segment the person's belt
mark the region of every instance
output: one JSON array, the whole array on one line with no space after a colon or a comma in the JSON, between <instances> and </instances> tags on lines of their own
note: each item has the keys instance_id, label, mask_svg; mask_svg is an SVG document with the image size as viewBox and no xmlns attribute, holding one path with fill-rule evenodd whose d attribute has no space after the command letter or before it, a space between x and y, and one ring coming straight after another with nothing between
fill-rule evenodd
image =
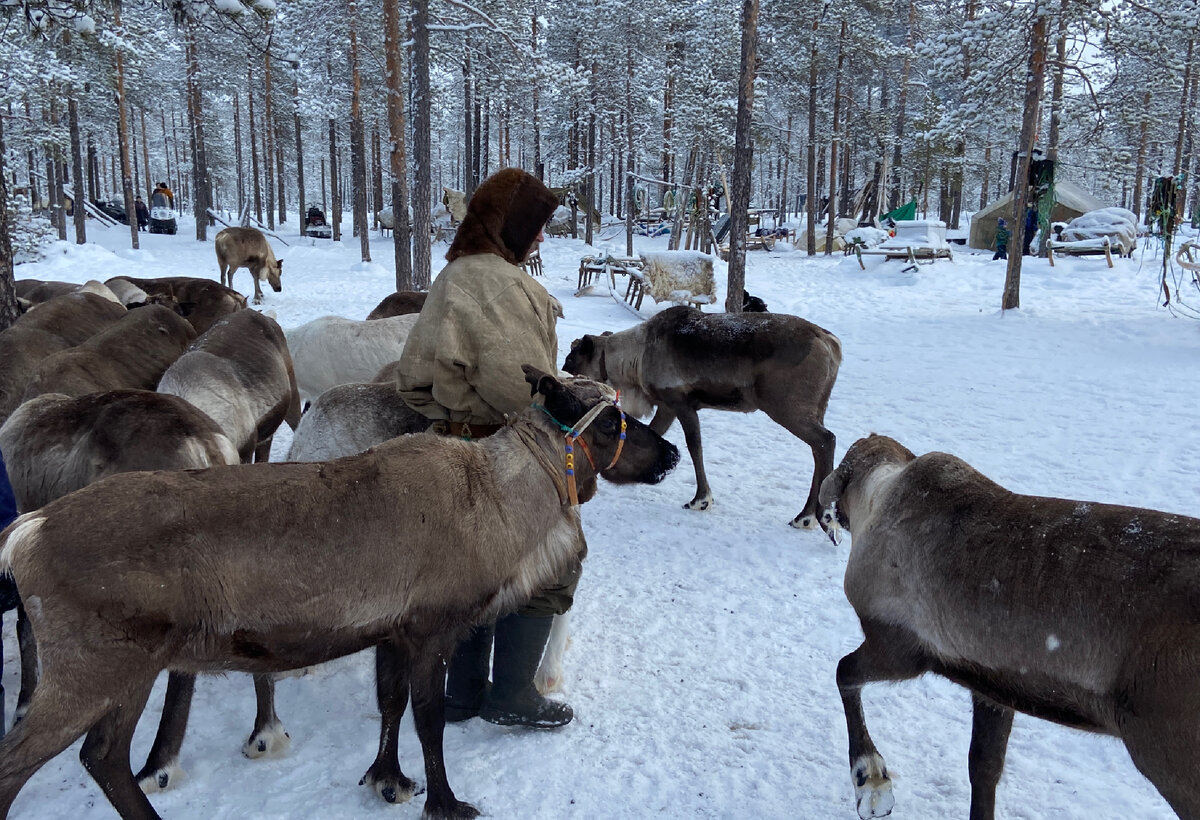
<instances>
[{"instance_id":1,"label":"person's belt","mask_svg":"<svg viewBox=\"0 0 1200 820\"><path fill-rule=\"evenodd\" d=\"M505 425L501 424L486 424L450 421L446 420L435 420L429 429L433 432L442 435L457 437L468 440L485 438L499 431Z\"/></svg>"}]
</instances>

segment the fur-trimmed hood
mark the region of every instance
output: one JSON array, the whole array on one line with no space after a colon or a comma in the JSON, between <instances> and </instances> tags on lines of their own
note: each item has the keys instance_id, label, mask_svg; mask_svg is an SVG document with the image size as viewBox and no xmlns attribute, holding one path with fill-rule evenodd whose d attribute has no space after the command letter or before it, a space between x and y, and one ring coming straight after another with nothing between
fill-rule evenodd
<instances>
[{"instance_id":1,"label":"fur-trimmed hood","mask_svg":"<svg viewBox=\"0 0 1200 820\"><path fill-rule=\"evenodd\" d=\"M446 256L449 262L467 255L489 253L499 256L514 265L519 264L528 253L540 232L558 204L557 197L536 177L520 169L508 168L494 173L477 188L467 205L467 213Z\"/></svg>"}]
</instances>

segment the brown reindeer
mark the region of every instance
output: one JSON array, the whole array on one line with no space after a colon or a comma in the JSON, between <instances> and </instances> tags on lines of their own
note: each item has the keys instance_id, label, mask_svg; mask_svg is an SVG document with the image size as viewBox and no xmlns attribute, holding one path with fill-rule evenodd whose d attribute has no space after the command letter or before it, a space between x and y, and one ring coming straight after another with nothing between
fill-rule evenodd
<instances>
[{"instance_id":1,"label":"brown reindeer","mask_svg":"<svg viewBox=\"0 0 1200 820\"><path fill-rule=\"evenodd\" d=\"M397 291L385 297L367 316L367 320L374 320L420 312L429 293L414 291Z\"/></svg>"},{"instance_id":2,"label":"brown reindeer","mask_svg":"<svg viewBox=\"0 0 1200 820\"><path fill-rule=\"evenodd\" d=\"M247 307L246 298L237 291L206 278L185 277L138 278L122 276L107 280L106 284L115 287L120 283L131 284L169 307L178 306L180 315L184 316L199 334L206 332L216 320Z\"/></svg>"},{"instance_id":3,"label":"brown reindeer","mask_svg":"<svg viewBox=\"0 0 1200 820\"><path fill-rule=\"evenodd\" d=\"M153 390L167 367L178 358L196 337L195 331L187 321L168 308L158 305L149 305L128 312L113 324L77 346L49 355L36 367L27 383L24 395L25 400L44 393L58 393L75 396L124 388Z\"/></svg>"},{"instance_id":4,"label":"brown reindeer","mask_svg":"<svg viewBox=\"0 0 1200 820\"><path fill-rule=\"evenodd\" d=\"M42 652L43 675L25 718L0 744L0 814L5 816L20 788L41 765L86 732L80 758L116 809L125 818L158 816L129 771L130 739L160 669L269 674L325 661L372 646L384 645L379 692L384 719L403 713L411 689L415 722L424 754L427 789L425 818L471 818L479 812L454 796L447 779L442 746L445 662L469 626L511 610L558 574L583 546L578 507L596 494L598 473L618 483L659 482L678 460L676 448L633 419L625 428L606 388L587 380L564 381L526 367L527 380L544 398L543 409L529 408L490 438L469 442L429 434L402 436L362 454L330 462L245 465L184 472L130 473L109 477L20 518L0 535L0 571L10 569L27 600ZM399 800L411 798L416 785L396 766L386 737L368 776L395 780ZM564 471L562 425L578 429L596 466L583 457L574 466L575 493Z\"/></svg>"},{"instance_id":5,"label":"brown reindeer","mask_svg":"<svg viewBox=\"0 0 1200 820\"><path fill-rule=\"evenodd\" d=\"M1121 738L1136 765L1184 820L1200 817L1200 519L1130 507L1015 494L996 484L954 456L936 452L917 457L891 438L873 435L855 443L821 488L821 500L854 537L845 575L845 592L861 621L864 643L838 663L837 678L848 725L850 766L860 818L887 816L894 803L888 771L866 728L859 690L869 682L906 680L931 671L971 689L975 709L968 763L972 820L991 819L1015 710L1077 728Z\"/></svg>"},{"instance_id":6,"label":"brown reindeer","mask_svg":"<svg viewBox=\"0 0 1200 820\"><path fill-rule=\"evenodd\" d=\"M267 460L275 430L285 420L294 430L300 419L300 402L291 358L283 332L275 320L253 309L234 313L220 320L198 338L163 374L157 390L184 398L213 418L238 449L244 462Z\"/></svg>"},{"instance_id":7,"label":"brown reindeer","mask_svg":"<svg viewBox=\"0 0 1200 820\"><path fill-rule=\"evenodd\" d=\"M56 297L38 305L23 315L7 329L0 333L0 424L20 404L28 381L38 363L51 354L78 345L118 320L128 312L119 302L88 292L76 292Z\"/></svg>"},{"instance_id":8,"label":"brown reindeer","mask_svg":"<svg viewBox=\"0 0 1200 820\"><path fill-rule=\"evenodd\" d=\"M707 408L747 412L762 409L769 417L810 446L815 463L809 494L802 511L790 523L804 530L821 524L818 494L821 480L833 470L835 435L824 427L824 415L841 362L841 342L831 333L800 318L784 314L705 314L690 307L671 307L629 330L598 336L587 335L573 343L563 367L568 372L607 382L617 388L630 412L642 416L658 405L650 427L661 436L679 418L695 470L697 490L685 509L706 510L714 501L704 470L698 410Z\"/></svg>"},{"instance_id":9,"label":"brown reindeer","mask_svg":"<svg viewBox=\"0 0 1200 820\"><path fill-rule=\"evenodd\" d=\"M277 259L264 234L257 229L245 227L228 227L217 233L214 243L222 284L232 288L234 272L240 267L245 267L251 272L254 283L253 304L262 304L263 298L260 281L266 279L275 292L281 292L281 277L282 259Z\"/></svg>"},{"instance_id":10,"label":"brown reindeer","mask_svg":"<svg viewBox=\"0 0 1200 820\"><path fill-rule=\"evenodd\" d=\"M93 393L75 399L61 394L44 394L23 402L0 428L0 443L18 510L28 513L110 474L140 470L201 468L219 464L236 464L239 460L236 450L211 418L180 398L144 390L130 389ZM18 608L18 630L22 674L15 718L22 718L37 680L37 649L23 606ZM148 770L177 771L178 743L172 744L171 713L164 709L163 724L149 757ZM155 778L154 785L160 788L167 786L166 775Z\"/></svg>"}]
</instances>

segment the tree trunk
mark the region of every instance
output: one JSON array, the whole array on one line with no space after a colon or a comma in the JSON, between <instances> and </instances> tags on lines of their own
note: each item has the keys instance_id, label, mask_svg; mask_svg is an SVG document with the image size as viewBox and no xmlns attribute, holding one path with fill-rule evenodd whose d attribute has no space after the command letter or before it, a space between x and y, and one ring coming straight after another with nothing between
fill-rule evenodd
<instances>
[{"instance_id":1,"label":"tree trunk","mask_svg":"<svg viewBox=\"0 0 1200 820\"><path fill-rule=\"evenodd\" d=\"M275 167L276 157L275 144L276 140L275 127L275 119L273 113L272 72L271 56L269 49L264 53L264 78L263 139L264 143L263 156L266 181L266 210L268 228L273 230L275 226L276 172Z\"/></svg>"},{"instance_id":2,"label":"tree trunk","mask_svg":"<svg viewBox=\"0 0 1200 820\"><path fill-rule=\"evenodd\" d=\"M585 223L585 244L592 246L594 228L592 215L596 208L596 139L597 135L596 120L596 113L599 106L598 91L599 80L598 73L598 61L592 60L590 75L591 85L591 108L588 119L587 153L588 175L585 185L585 200L586 204Z\"/></svg>"},{"instance_id":3,"label":"tree trunk","mask_svg":"<svg viewBox=\"0 0 1200 820\"><path fill-rule=\"evenodd\" d=\"M371 187L372 199L370 210L372 228L379 228L378 216L384 207L383 194L381 141L377 121L373 124L371 137L372 157L371 167L372 171L372 183Z\"/></svg>"},{"instance_id":4,"label":"tree trunk","mask_svg":"<svg viewBox=\"0 0 1200 820\"><path fill-rule=\"evenodd\" d=\"M413 160L415 174L413 196L413 274L414 290L428 290L432 278L431 239L431 147L430 143L431 119L429 16L428 0L413 0L412 9L413 55L413 69L415 90L413 132L414 137ZM399 87L404 88L403 76Z\"/></svg>"},{"instance_id":5,"label":"tree trunk","mask_svg":"<svg viewBox=\"0 0 1200 820\"><path fill-rule=\"evenodd\" d=\"M817 35L821 16L814 16L811 27L812 33L812 41L810 51L810 65L808 89L808 123L806 207L806 249L809 256L815 255L816 251L817 184L816 135L818 80L817 61L818 54L817 45Z\"/></svg>"},{"instance_id":6,"label":"tree trunk","mask_svg":"<svg viewBox=\"0 0 1200 820\"><path fill-rule=\"evenodd\" d=\"M540 179L544 179L540 142L541 138L540 111L540 79L537 70L540 66L540 60L538 56L538 39L539 31L538 8L535 2L532 14L531 35L531 52L535 69L533 77L532 98L532 119L534 163L534 173Z\"/></svg>"},{"instance_id":7,"label":"tree trunk","mask_svg":"<svg viewBox=\"0 0 1200 820\"><path fill-rule=\"evenodd\" d=\"M473 194L476 182L475 173L476 164L474 160L473 149L473 129L472 118L473 110L470 51L470 39L469 34L464 37L464 46L462 66L463 84L463 114L464 118L463 147L463 189L467 199Z\"/></svg>"},{"instance_id":8,"label":"tree trunk","mask_svg":"<svg viewBox=\"0 0 1200 820\"><path fill-rule=\"evenodd\" d=\"M624 114L626 127L626 215L625 219L626 231L626 256L633 257L633 229L636 193L635 188L634 136L632 83L635 67L633 49L634 38L632 24L632 14L626 20L626 37L625 108Z\"/></svg>"},{"instance_id":9,"label":"tree trunk","mask_svg":"<svg viewBox=\"0 0 1200 820\"><path fill-rule=\"evenodd\" d=\"M892 183L888 203L888 209L893 210L901 204L902 170L902 146L905 130L906 109L908 85L911 68L911 60L915 34L916 8L915 0L909 0L908 11L907 35L905 47L905 54L899 86L892 158Z\"/></svg>"},{"instance_id":10,"label":"tree trunk","mask_svg":"<svg viewBox=\"0 0 1200 820\"><path fill-rule=\"evenodd\" d=\"M296 150L297 184L297 201L299 217L299 228L301 236L306 236L306 214L307 208L304 172L304 158L302 134L302 124L300 112L300 98L298 86L298 76L299 66L298 62L292 65L293 73L293 106L294 134Z\"/></svg>"},{"instance_id":11,"label":"tree trunk","mask_svg":"<svg viewBox=\"0 0 1200 820\"><path fill-rule=\"evenodd\" d=\"M133 183L130 158L129 131L124 80L124 54L122 48L119 44L114 50L114 57L116 77L116 103L118 111L118 130L122 188L125 207L131 233L131 248L139 249L139 241L137 221L135 213ZM116 32L122 32L121 5L118 0L113 5L113 21Z\"/></svg>"},{"instance_id":12,"label":"tree trunk","mask_svg":"<svg viewBox=\"0 0 1200 820\"><path fill-rule=\"evenodd\" d=\"M341 238L341 205L336 121L333 117L328 120L329 142L329 154L330 220L333 234L332 238L335 242L339 242Z\"/></svg>"},{"instance_id":13,"label":"tree trunk","mask_svg":"<svg viewBox=\"0 0 1200 820\"><path fill-rule=\"evenodd\" d=\"M405 114L405 104L408 81L404 68L400 23L399 0L383 0L385 39L385 85L387 96L386 102L389 137L388 164L392 180L391 195L391 206L393 214L393 242L395 258L395 290L415 290L411 249L411 229L408 204L409 198L407 175L407 140Z\"/></svg>"},{"instance_id":14,"label":"tree trunk","mask_svg":"<svg viewBox=\"0 0 1200 820\"><path fill-rule=\"evenodd\" d=\"M693 145L687 156L683 175L677 188L678 193L675 205L675 212L672 216L672 227L668 242L668 250L676 250L680 248L682 235L683 223L687 213L687 206L692 188L698 151L697 146Z\"/></svg>"},{"instance_id":15,"label":"tree trunk","mask_svg":"<svg viewBox=\"0 0 1200 820\"><path fill-rule=\"evenodd\" d=\"M350 67L352 80L351 109L351 160L354 228L359 238L361 258L363 262L371 262L369 242L370 233L367 219L365 131L361 105L361 82L358 34L357 0L349 0Z\"/></svg>"},{"instance_id":16,"label":"tree trunk","mask_svg":"<svg viewBox=\"0 0 1200 820\"><path fill-rule=\"evenodd\" d=\"M8 185L5 159L6 153L4 142L4 117L0 116L0 215L4 215L0 220L0 332L8 328L16 321L20 314L15 288L12 244L7 216L8 210Z\"/></svg>"},{"instance_id":17,"label":"tree trunk","mask_svg":"<svg viewBox=\"0 0 1200 820\"><path fill-rule=\"evenodd\" d=\"M235 90L233 97L234 144L237 186L237 211L240 220L245 212L246 195L240 107L240 94Z\"/></svg>"},{"instance_id":18,"label":"tree trunk","mask_svg":"<svg viewBox=\"0 0 1200 820\"><path fill-rule=\"evenodd\" d=\"M837 208L838 172L838 154L840 134L839 130L841 103L841 85L845 53L845 42L847 34L847 23L844 17L841 23L835 77L832 123L832 136L829 152L829 173L830 187L828 212L829 216L826 234L825 256L832 255L835 235Z\"/></svg>"},{"instance_id":19,"label":"tree trunk","mask_svg":"<svg viewBox=\"0 0 1200 820\"><path fill-rule=\"evenodd\" d=\"M68 97L68 113L73 180L73 218L76 244L86 244L86 216L84 205L86 198L84 179L81 140L75 88L71 86Z\"/></svg>"},{"instance_id":20,"label":"tree trunk","mask_svg":"<svg viewBox=\"0 0 1200 820\"><path fill-rule=\"evenodd\" d=\"M256 220L261 224L263 220L262 194L260 180L260 173L258 155L257 131L255 123L253 99L254 95L254 89L252 67L249 67L247 88L250 144L255 215Z\"/></svg>"},{"instance_id":21,"label":"tree trunk","mask_svg":"<svg viewBox=\"0 0 1200 820\"><path fill-rule=\"evenodd\" d=\"M1146 158L1148 143L1148 135L1149 123L1151 118L1150 113L1151 94L1150 90L1146 90L1143 95L1142 108L1142 118L1137 156L1135 168L1135 176L1133 194L1132 210L1136 215L1140 216L1142 212L1143 196L1143 182L1146 176Z\"/></svg>"},{"instance_id":22,"label":"tree trunk","mask_svg":"<svg viewBox=\"0 0 1200 820\"><path fill-rule=\"evenodd\" d=\"M1029 200L1029 188L1028 181L1029 165L1036 136L1036 126L1044 84L1046 53L1046 20L1039 7L1035 6L1025 94L1024 114L1020 139L1016 182L1013 192L1012 233L1009 246L1012 250L1009 256L1006 278L1002 300L1002 310L1019 308L1019 294L1026 207Z\"/></svg>"},{"instance_id":23,"label":"tree trunk","mask_svg":"<svg viewBox=\"0 0 1200 820\"><path fill-rule=\"evenodd\" d=\"M209 173L203 127L202 95L199 74L199 62L196 45L195 24L188 18L185 41L189 98L189 114L193 144L192 200L196 226L196 237L198 241L206 241L208 220L207 211L209 204Z\"/></svg>"},{"instance_id":24,"label":"tree trunk","mask_svg":"<svg viewBox=\"0 0 1200 820\"><path fill-rule=\"evenodd\" d=\"M746 250L745 238L747 233L753 151L752 121L754 98L754 84L758 44L757 25L759 9L759 0L743 0L741 18L741 51L737 114L735 122L735 141L732 189L730 193L730 245L726 305L726 313L740 313L742 309L745 278Z\"/></svg>"}]
</instances>

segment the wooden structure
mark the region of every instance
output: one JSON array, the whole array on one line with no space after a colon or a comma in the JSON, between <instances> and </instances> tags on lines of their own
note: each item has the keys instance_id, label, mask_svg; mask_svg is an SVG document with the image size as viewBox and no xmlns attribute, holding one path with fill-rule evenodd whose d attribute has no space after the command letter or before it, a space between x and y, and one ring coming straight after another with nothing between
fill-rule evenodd
<instances>
[{"instance_id":1,"label":"wooden structure","mask_svg":"<svg viewBox=\"0 0 1200 820\"><path fill-rule=\"evenodd\" d=\"M521 268L528 274L532 276L544 276L544 270L540 250L536 247L521 263Z\"/></svg>"},{"instance_id":2,"label":"wooden structure","mask_svg":"<svg viewBox=\"0 0 1200 820\"><path fill-rule=\"evenodd\" d=\"M951 250L946 238L946 224L938 220L903 220L895 222L895 233L877 247L857 250L862 255L880 255L888 259L899 259L914 263L923 261L930 264L938 259L953 259Z\"/></svg>"},{"instance_id":3,"label":"wooden structure","mask_svg":"<svg viewBox=\"0 0 1200 820\"><path fill-rule=\"evenodd\" d=\"M578 284L576 296L582 295L585 289L605 278L614 297L619 291L617 285L617 276L625 277L626 285L623 300L635 309L640 309L646 290L646 281L643 274L645 263L640 257L617 257L606 255L585 257L580 261Z\"/></svg>"},{"instance_id":4,"label":"wooden structure","mask_svg":"<svg viewBox=\"0 0 1200 820\"><path fill-rule=\"evenodd\" d=\"M1077 256L1104 255L1109 268L1113 267L1111 248L1112 244L1108 236L1091 239L1068 241L1047 240L1047 257L1051 266L1054 267L1055 254L1062 256Z\"/></svg>"}]
</instances>

